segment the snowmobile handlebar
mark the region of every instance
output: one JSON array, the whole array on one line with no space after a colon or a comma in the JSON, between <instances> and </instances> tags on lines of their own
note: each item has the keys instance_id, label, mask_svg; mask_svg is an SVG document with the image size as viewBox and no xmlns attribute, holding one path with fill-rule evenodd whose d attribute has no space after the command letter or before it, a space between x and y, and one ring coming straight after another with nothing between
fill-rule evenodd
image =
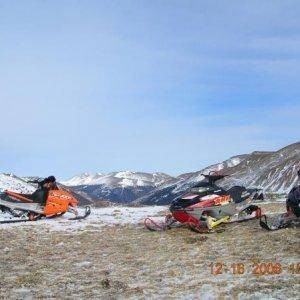
<instances>
[{"instance_id":1,"label":"snowmobile handlebar","mask_svg":"<svg viewBox=\"0 0 300 300\"><path fill-rule=\"evenodd\" d=\"M38 184L42 181L38 180L29 180L31 181L27 181L27 183L34 184Z\"/></svg>"},{"instance_id":2,"label":"snowmobile handlebar","mask_svg":"<svg viewBox=\"0 0 300 300\"><path fill-rule=\"evenodd\" d=\"M231 175L226 174L222 174L218 171L210 171L208 174L208 176L218 176L227 177ZM203 173L202 175L204 175Z\"/></svg>"},{"instance_id":3,"label":"snowmobile handlebar","mask_svg":"<svg viewBox=\"0 0 300 300\"><path fill-rule=\"evenodd\" d=\"M209 174L200 174L203 176L208 179L214 179L218 180L229 176L231 175L223 175L215 173L213 173L209 172Z\"/></svg>"},{"instance_id":4,"label":"snowmobile handlebar","mask_svg":"<svg viewBox=\"0 0 300 300\"><path fill-rule=\"evenodd\" d=\"M219 172L211 171L210 170L209 174L200 174L206 178L204 179L207 179L212 186L216 181L217 181L222 179L230 175L222 175L217 173Z\"/></svg>"}]
</instances>

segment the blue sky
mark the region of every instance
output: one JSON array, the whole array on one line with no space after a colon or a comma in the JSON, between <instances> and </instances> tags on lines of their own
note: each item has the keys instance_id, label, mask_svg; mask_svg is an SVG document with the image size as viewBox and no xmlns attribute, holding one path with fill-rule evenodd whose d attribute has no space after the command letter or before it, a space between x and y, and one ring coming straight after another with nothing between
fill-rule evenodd
<instances>
[{"instance_id":1,"label":"blue sky","mask_svg":"<svg viewBox=\"0 0 300 300\"><path fill-rule=\"evenodd\" d=\"M259 150L274 150L300 139L299 117L300 113L300 1L182 1L171 0L151 1L28 1L0 1L0 159L1 171L27 175L42 175L54 174L62 179L84 171L107 172L119 170L162 171L173 175L196 170L234 155Z\"/></svg>"}]
</instances>

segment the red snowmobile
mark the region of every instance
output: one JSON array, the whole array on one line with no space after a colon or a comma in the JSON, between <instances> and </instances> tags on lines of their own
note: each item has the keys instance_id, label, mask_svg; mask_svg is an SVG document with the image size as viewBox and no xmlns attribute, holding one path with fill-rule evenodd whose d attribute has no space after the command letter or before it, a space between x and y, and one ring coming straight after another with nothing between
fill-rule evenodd
<instances>
[{"instance_id":1,"label":"red snowmobile","mask_svg":"<svg viewBox=\"0 0 300 300\"><path fill-rule=\"evenodd\" d=\"M161 230L171 228L178 225L178 221L181 225L185 225L198 232L206 232L214 228L221 223L239 222L261 217L261 209L257 206L250 203L256 198L263 198L258 189L246 189L245 187L235 186L227 190L220 187L214 183L227 175L220 175L212 172L208 175L204 175L204 180L195 185L188 193L174 200L169 207L171 214L166 216L165 223L159 224L148 217L145 221L145 226L151 230Z\"/></svg>"},{"instance_id":2,"label":"red snowmobile","mask_svg":"<svg viewBox=\"0 0 300 300\"><path fill-rule=\"evenodd\" d=\"M84 219L89 216L91 212L89 206L86 206L84 215L79 216L77 211L78 201L70 192L60 189L55 184L52 189L50 189L46 195L45 204L41 206L41 203L36 201L36 192L32 194L23 194L5 190L4 193L0 194L0 211L11 214L10 215L16 219L0 221L0 224L9 223L13 223L31 221L35 221L44 218L51 218L63 215L64 213L69 212L73 213L76 216L68 220L77 220ZM40 185L40 182L34 182L37 183Z\"/></svg>"}]
</instances>

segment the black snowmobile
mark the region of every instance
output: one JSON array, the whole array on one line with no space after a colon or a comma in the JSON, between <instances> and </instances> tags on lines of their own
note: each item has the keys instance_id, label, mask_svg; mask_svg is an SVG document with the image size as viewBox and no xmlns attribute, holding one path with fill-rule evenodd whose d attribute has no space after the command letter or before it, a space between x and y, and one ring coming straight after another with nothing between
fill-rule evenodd
<instances>
[{"instance_id":1,"label":"black snowmobile","mask_svg":"<svg viewBox=\"0 0 300 300\"><path fill-rule=\"evenodd\" d=\"M261 227L269 231L279 230L279 229L291 227L300 227L300 170L298 171L299 183L297 186L296 186L292 188L287 197L286 204L286 213L283 214L279 216L276 222L270 225L268 223L266 215L263 215L260 220L260 223Z\"/></svg>"},{"instance_id":2,"label":"black snowmobile","mask_svg":"<svg viewBox=\"0 0 300 300\"><path fill-rule=\"evenodd\" d=\"M166 228L170 228L177 222L187 226L196 231L201 232L210 230L223 223L239 222L253 219L261 217L261 209L252 203L255 200L264 198L261 191L257 189L250 189L240 186L235 186L227 190L217 185L215 182L222 179L228 175L221 175L215 172L211 172L207 175L202 173L204 179L194 186L185 194L173 200L170 206L170 210L171 214L167 216L164 223L159 224L152 219L146 218L144 223L147 229L152 230L161 230Z\"/></svg>"}]
</instances>

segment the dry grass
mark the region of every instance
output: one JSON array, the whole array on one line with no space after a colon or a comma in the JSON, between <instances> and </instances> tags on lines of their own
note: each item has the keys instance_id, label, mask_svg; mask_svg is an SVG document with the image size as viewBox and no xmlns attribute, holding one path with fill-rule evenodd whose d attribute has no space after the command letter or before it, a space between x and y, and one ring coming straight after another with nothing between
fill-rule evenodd
<instances>
[{"instance_id":1,"label":"dry grass","mask_svg":"<svg viewBox=\"0 0 300 300\"><path fill-rule=\"evenodd\" d=\"M117 226L98 229L91 226L84 230L72 232L51 232L46 226L0 229L0 283L0 298L7 299L35 298L85 299L160 298L166 299L177 298L206 298L210 296L221 299L256 298L266 295L284 299L299 299L299 275L289 274L286 269L287 264L299 261L299 232L295 229L285 229L275 232L266 232L260 228L256 220L245 223L227 225L224 231L212 234L200 235L183 228L162 232L149 232L141 227L131 226ZM234 275L227 273L216 276L210 274L209 262L224 261L228 266L232 263L241 262L245 264L247 271L244 275ZM273 275L255 276L250 273L252 264L258 262L280 262L285 269L281 275ZM208 238L203 240L202 235Z\"/></svg>"}]
</instances>

